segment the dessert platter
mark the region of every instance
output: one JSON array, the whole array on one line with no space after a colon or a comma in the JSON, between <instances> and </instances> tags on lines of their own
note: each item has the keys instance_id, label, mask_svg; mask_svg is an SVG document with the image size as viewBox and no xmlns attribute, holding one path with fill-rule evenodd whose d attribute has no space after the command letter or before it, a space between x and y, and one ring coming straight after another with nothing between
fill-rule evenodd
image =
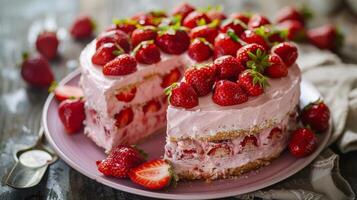
<instances>
[{"instance_id":1,"label":"dessert platter","mask_svg":"<svg viewBox=\"0 0 357 200\"><path fill-rule=\"evenodd\" d=\"M72 167L87 176L106 185L128 192L157 198L186 199L218 198L247 193L276 183L294 174L309 164L324 148L330 136L331 122L329 110L314 87L302 79L299 67L295 62L298 56L296 45L288 39L285 29L259 14L235 13L228 17L217 8L197 9L188 4L181 4L170 14L163 11L140 13L127 19L118 19L84 48L80 56L80 68L66 77L48 98L43 112L43 123L47 138L61 158Z\"/></svg>"}]
</instances>

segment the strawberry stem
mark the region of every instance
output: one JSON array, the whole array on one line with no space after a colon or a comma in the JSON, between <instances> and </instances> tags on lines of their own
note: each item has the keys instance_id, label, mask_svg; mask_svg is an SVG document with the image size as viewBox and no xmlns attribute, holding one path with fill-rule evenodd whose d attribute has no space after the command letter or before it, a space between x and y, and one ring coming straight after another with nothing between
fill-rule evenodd
<instances>
[{"instance_id":1,"label":"strawberry stem","mask_svg":"<svg viewBox=\"0 0 357 200\"><path fill-rule=\"evenodd\" d=\"M227 34L233 41L238 42L239 42L239 38L235 33L233 29L229 29L227 32Z\"/></svg>"}]
</instances>

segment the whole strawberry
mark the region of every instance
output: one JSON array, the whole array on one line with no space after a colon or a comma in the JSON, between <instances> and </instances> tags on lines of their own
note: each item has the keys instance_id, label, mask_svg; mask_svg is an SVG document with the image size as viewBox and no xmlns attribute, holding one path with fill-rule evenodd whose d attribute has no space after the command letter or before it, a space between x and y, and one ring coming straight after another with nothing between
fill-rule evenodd
<instances>
[{"instance_id":1,"label":"whole strawberry","mask_svg":"<svg viewBox=\"0 0 357 200\"><path fill-rule=\"evenodd\" d=\"M159 32L157 37L156 38L155 43L160 49L166 53L171 54L175 54L177 55L182 53L186 51L188 48L190 44L190 39L186 31L180 28L170 27L169 27L165 30Z\"/></svg>"},{"instance_id":2,"label":"whole strawberry","mask_svg":"<svg viewBox=\"0 0 357 200\"><path fill-rule=\"evenodd\" d=\"M238 19L228 19L224 21L223 22L220 27L220 32L226 33L229 29L232 29L235 33L235 34L239 35L247 28L246 25L246 24Z\"/></svg>"},{"instance_id":3,"label":"whole strawberry","mask_svg":"<svg viewBox=\"0 0 357 200\"><path fill-rule=\"evenodd\" d=\"M289 67L293 64L294 64L298 56L298 50L296 46L290 42L284 42L277 45L272 48L272 52L279 56L285 64L285 65Z\"/></svg>"},{"instance_id":4,"label":"whole strawberry","mask_svg":"<svg viewBox=\"0 0 357 200\"><path fill-rule=\"evenodd\" d=\"M58 108L58 111L59 117L64 126L65 129L67 133L71 134L75 133L79 131L83 128L83 122L85 119L84 103L83 99L79 98L81 99L68 99L61 102Z\"/></svg>"},{"instance_id":5,"label":"whole strawberry","mask_svg":"<svg viewBox=\"0 0 357 200\"><path fill-rule=\"evenodd\" d=\"M335 50L342 45L343 40L343 36L336 28L336 27L330 24L328 24L323 26L309 30L307 32L307 36L310 43L321 49Z\"/></svg>"},{"instance_id":6,"label":"whole strawberry","mask_svg":"<svg viewBox=\"0 0 357 200\"><path fill-rule=\"evenodd\" d=\"M129 35L131 35L133 31L137 28L137 22L136 20L126 19L113 19L113 25L109 28L105 30L107 31L116 30L120 30L124 32Z\"/></svg>"},{"instance_id":7,"label":"whole strawberry","mask_svg":"<svg viewBox=\"0 0 357 200\"><path fill-rule=\"evenodd\" d=\"M126 88L122 90L119 91L115 96L118 101L128 102L132 101L135 97L137 90L137 88L136 87L132 87L130 88Z\"/></svg>"},{"instance_id":8,"label":"whole strawberry","mask_svg":"<svg viewBox=\"0 0 357 200\"><path fill-rule=\"evenodd\" d=\"M36 42L36 48L41 55L50 60L56 57L57 53L58 45L59 45L59 41L57 38L56 32L54 32L44 31L38 35Z\"/></svg>"},{"instance_id":9,"label":"whole strawberry","mask_svg":"<svg viewBox=\"0 0 357 200\"><path fill-rule=\"evenodd\" d=\"M91 37L92 37L95 27L94 21L88 16L86 15L81 15L76 18L71 27L70 30L71 35L73 38L81 40L82 39L87 39Z\"/></svg>"},{"instance_id":10,"label":"whole strawberry","mask_svg":"<svg viewBox=\"0 0 357 200\"><path fill-rule=\"evenodd\" d=\"M215 80L215 71L213 67L209 66L205 66L205 67L198 68L194 68L190 69L185 72L185 78L186 82L192 86L196 92L199 97L204 96L210 93Z\"/></svg>"},{"instance_id":11,"label":"whole strawberry","mask_svg":"<svg viewBox=\"0 0 357 200\"><path fill-rule=\"evenodd\" d=\"M172 14L174 16L180 16L182 21L185 19L188 14L195 10L195 8L191 5L187 3L183 3L178 6L174 8L174 10Z\"/></svg>"},{"instance_id":12,"label":"whole strawberry","mask_svg":"<svg viewBox=\"0 0 357 200\"><path fill-rule=\"evenodd\" d=\"M190 31L190 37L191 39L198 38L204 38L209 42L212 44L214 43L216 36L217 38L218 32L218 31L216 27L212 27L208 25L201 25L203 26L198 26L194 28Z\"/></svg>"},{"instance_id":13,"label":"whole strawberry","mask_svg":"<svg viewBox=\"0 0 357 200\"><path fill-rule=\"evenodd\" d=\"M152 26L143 26L145 27L141 27L133 31L131 37L131 42L133 47L137 46L140 43L144 41L151 40L155 40L155 39L157 35L156 28Z\"/></svg>"},{"instance_id":14,"label":"whole strawberry","mask_svg":"<svg viewBox=\"0 0 357 200\"><path fill-rule=\"evenodd\" d=\"M214 88L214 92L212 98L213 102L219 105L224 106L228 106L240 104L245 102L248 101L248 96L245 92L237 83L226 80L221 80L217 82L216 81Z\"/></svg>"},{"instance_id":15,"label":"whole strawberry","mask_svg":"<svg viewBox=\"0 0 357 200\"><path fill-rule=\"evenodd\" d=\"M269 57L266 52L263 46L253 43L252 44L248 44L244 46L238 50L236 55L237 61L241 63L245 68L249 68L255 70L259 72L263 72L265 68L269 66Z\"/></svg>"},{"instance_id":16,"label":"whole strawberry","mask_svg":"<svg viewBox=\"0 0 357 200\"><path fill-rule=\"evenodd\" d=\"M219 8L217 9L211 9L206 12L207 17L212 21L216 20L220 22L221 21L225 20L227 17Z\"/></svg>"},{"instance_id":17,"label":"whole strawberry","mask_svg":"<svg viewBox=\"0 0 357 200\"><path fill-rule=\"evenodd\" d=\"M104 65L103 69L102 70L104 75L111 76L117 76L130 74L136 71L137 69L137 63L135 59L131 56L127 54L124 54L120 55L111 61Z\"/></svg>"},{"instance_id":18,"label":"whole strawberry","mask_svg":"<svg viewBox=\"0 0 357 200\"><path fill-rule=\"evenodd\" d=\"M98 170L106 176L111 176L119 178L127 178L130 171L130 170L139 165L145 161L144 155L136 148L132 146L123 145L119 145L113 149L105 159L101 161L97 161L97 164Z\"/></svg>"},{"instance_id":19,"label":"whole strawberry","mask_svg":"<svg viewBox=\"0 0 357 200\"><path fill-rule=\"evenodd\" d=\"M264 47L264 49L269 50L270 47L269 46L267 42L262 35L257 34L257 30L245 30L244 32L240 34L240 39L246 43L249 44L258 44Z\"/></svg>"},{"instance_id":20,"label":"whole strawberry","mask_svg":"<svg viewBox=\"0 0 357 200\"><path fill-rule=\"evenodd\" d=\"M116 44L122 48L126 53L130 52L131 48L128 35L124 32L120 30L112 30L114 31L105 32L99 35L96 40L96 49L97 49L101 46L106 43L112 43Z\"/></svg>"},{"instance_id":21,"label":"whole strawberry","mask_svg":"<svg viewBox=\"0 0 357 200\"><path fill-rule=\"evenodd\" d=\"M148 65L156 63L160 61L161 59L160 53L160 49L155 45L153 40L149 40L151 41L144 41L139 44L134 50L133 53L135 56L135 58L139 63L148 64Z\"/></svg>"},{"instance_id":22,"label":"whole strawberry","mask_svg":"<svg viewBox=\"0 0 357 200\"><path fill-rule=\"evenodd\" d=\"M230 18L235 19L237 19L241 21L247 25L249 23L251 16L252 15L248 13L236 12L234 14L233 12L230 16Z\"/></svg>"},{"instance_id":23,"label":"whole strawberry","mask_svg":"<svg viewBox=\"0 0 357 200\"><path fill-rule=\"evenodd\" d=\"M190 57L192 59L198 62L201 62L207 60L213 56L213 47L208 41L203 38L195 38L191 43L188 49L188 54Z\"/></svg>"},{"instance_id":24,"label":"whole strawberry","mask_svg":"<svg viewBox=\"0 0 357 200\"><path fill-rule=\"evenodd\" d=\"M221 33L216 37L214 45L214 57L217 58L224 55L228 55L235 56L237 52L238 49L242 47L242 45L239 40L238 36L234 33L234 31L230 29L230 30L227 31L227 33Z\"/></svg>"},{"instance_id":25,"label":"whole strawberry","mask_svg":"<svg viewBox=\"0 0 357 200\"><path fill-rule=\"evenodd\" d=\"M266 17L259 14L254 14L250 19L248 23L248 28L252 29L257 28L261 26L271 24L271 23Z\"/></svg>"},{"instance_id":26,"label":"whole strawberry","mask_svg":"<svg viewBox=\"0 0 357 200\"><path fill-rule=\"evenodd\" d=\"M302 111L301 112L301 119L304 125L308 125L314 130L318 132L322 132L326 131L329 127L330 112L329 109L323 101L319 100L314 102L313 102L304 107Z\"/></svg>"},{"instance_id":27,"label":"whole strawberry","mask_svg":"<svg viewBox=\"0 0 357 200\"><path fill-rule=\"evenodd\" d=\"M303 41L306 37L306 30L304 26L301 22L294 20L286 20L288 21L283 21L283 22L278 24L277 27L286 31L287 32L286 37L289 39L287 40L298 41Z\"/></svg>"},{"instance_id":28,"label":"whole strawberry","mask_svg":"<svg viewBox=\"0 0 357 200\"><path fill-rule=\"evenodd\" d=\"M299 9L293 6L287 6L280 10L277 14L276 21L279 23L284 22L282 21L295 20L301 22L302 24L306 24L306 21L313 16L310 15L312 15L310 11L306 8Z\"/></svg>"},{"instance_id":29,"label":"whole strawberry","mask_svg":"<svg viewBox=\"0 0 357 200\"><path fill-rule=\"evenodd\" d=\"M116 44L112 43L106 43L104 44L98 48L92 57L92 63L94 64L103 66L104 65L115 58L116 57L121 54L124 53L123 49L119 48L121 47Z\"/></svg>"},{"instance_id":30,"label":"whole strawberry","mask_svg":"<svg viewBox=\"0 0 357 200\"><path fill-rule=\"evenodd\" d=\"M307 156L311 154L316 150L317 146L317 138L313 132L309 129L305 128L299 128L292 133L291 138L289 142L289 150L291 154L298 158Z\"/></svg>"},{"instance_id":31,"label":"whole strawberry","mask_svg":"<svg viewBox=\"0 0 357 200\"><path fill-rule=\"evenodd\" d=\"M264 92L264 88L268 85L267 78L260 73L256 71L248 69L247 69L240 74L237 83L251 96L258 96Z\"/></svg>"},{"instance_id":32,"label":"whole strawberry","mask_svg":"<svg viewBox=\"0 0 357 200\"><path fill-rule=\"evenodd\" d=\"M211 21L205 13L198 11L193 11L187 15L183 21L183 26L184 26L191 29L199 25L209 24ZM200 24L201 23L203 24Z\"/></svg>"},{"instance_id":33,"label":"whole strawberry","mask_svg":"<svg viewBox=\"0 0 357 200\"><path fill-rule=\"evenodd\" d=\"M21 75L24 80L31 86L35 87L44 88L49 87L54 80L54 76L51 68L47 60L40 56L29 57L28 54L24 54L23 59L21 66Z\"/></svg>"},{"instance_id":34,"label":"whole strawberry","mask_svg":"<svg viewBox=\"0 0 357 200\"><path fill-rule=\"evenodd\" d=\"M268 77L273 78L279 78L284 77L288 75L288 69L286 65L284 63L280 57L274 54L270 54L269 57L269 63L270 63L269 67L265 68L265 70L264 72Z\"/></svg>"},{"instance_id":35,"label":"whole strawberry","mask_svg":"<svg viewBox=\"0 0 357 200\"><path fill-rule=\"evenodd\" d=\"M192 86L182 81L179 85L175 83L165 90L165 94L169 96L168 98L170 103L172 106L181 107L188 109L195 107L198 105L198 96Z\"/></svg>"},{"instance_id":36,"label":"whole strawberry","mask_svg":"<svg viewBox=\"0 0 357 200\"><path fill-rule=\"evenodd\" d=\"M242 64L238 62L236 58L230 55L225 55L227 56L222 56L214 60L213 67L215 68L218 78L219 79L223 79L236 80L239 74L245 69L242 65Z\"/></svg>"}]
</instances>

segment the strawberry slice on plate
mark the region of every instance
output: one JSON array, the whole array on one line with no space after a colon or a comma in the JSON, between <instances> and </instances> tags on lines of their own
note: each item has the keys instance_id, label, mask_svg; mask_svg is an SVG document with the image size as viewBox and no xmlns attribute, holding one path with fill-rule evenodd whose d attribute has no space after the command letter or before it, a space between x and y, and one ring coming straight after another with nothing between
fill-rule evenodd
<instances>
[{"instance_id":1,"label":"strawberry slice on plate","mask_svg":"<svg viewBox=\"0 0 357 200\"><path fill-rule=\"evenodd\" d=\"M61 102L67 99L78 99L83 97L83 92L81 88L79 87L67 85L63 85L57 86L58 85L53 85L52 87L51 85L50 91L53 91L54 94L56 99Z\"/></svg>"},{"instance_id":2,"label":"strawberry slice on plate","mask_svg":"<svg viewBox=\"0 0 357 200\"><path fill-rule=\"evenodd\" d=\"M171 166L167 161L160 159L159 160L155 160L143 163L143 164L133 169L129 172L129 176L131 180L132 181L146 188L153 190L159 190L164 188L170 185L170 183L177 180L178 179L175 174L174 174Z\"/></svg>"}]
</instances>

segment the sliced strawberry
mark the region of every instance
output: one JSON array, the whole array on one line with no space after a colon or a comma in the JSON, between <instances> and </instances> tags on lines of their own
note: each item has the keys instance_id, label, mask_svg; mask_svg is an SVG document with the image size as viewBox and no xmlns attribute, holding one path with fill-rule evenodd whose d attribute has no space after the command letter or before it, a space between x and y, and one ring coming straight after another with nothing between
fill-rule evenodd
<instances>
[{"instance_id":1,"label":"sliced strawberry","mask_svg":"<svg viewBox=\"0 0 357 200\"><path fill-rule=\"evenodd\" d=\"M289 42L283 42L273 47L272 52L276 54L282 59L286 66L290 67L293 63L294 64L298 56L298 51L297 47L293 44Z\"/></svg>"},{"instance_id":2,"label":"sliced strawberry","mask_svg":"<svg viewBox=\"0 0 357 200\"><path fill-rule=\"evenodd\" d=\"M270 132L268 138L269 139L280 139L282 136L282 129L278 127L274 127Z\"/></svg>"},{"instance_id":3,"label":"sliced strawberry","mask_svg":"<svg viewBox=\"0 0 357 200\"><path fill-rule=\"evenodd\" d=\"M246 30L240 35L240 39L246 43L251 44L255 43L260 45L264 47L264 49L268 50L270 48L268 44L264 38L260 35L255 32L257 31L251 30Z\"/></svg>"},{"instance_id":4,"label":"sliced strawberry","mask_svg":"<svg viewBox=\"0 0 357 200\"><path fill-rule=\"evenodd\" d=\"M213 47L208 41L203 38L195 38L191 43L188 49L188 54L190 57L192 59L198 62L202 62L206 60L207 60L213 56Z\"/></svg>"},{"instance_id":5,"label":"sliced strawberry","mask_svg":"<svg viewBox=\"0 0 357 200\"><path fill-rule=\"evenodd\" d=\"M159 101L155 99L153 99L149 101L143 106L143 110L144 114L151 112L151 113L159 111L161 109L161 105Z\"/></svg>"},{"instance_id":6,"label":"sliced strawberry","mask_svg":"<svg viewBox=\"0 0 357 200\"><path fill-rule=\"evenodd\" d=\"M243 148L250 147L254 147L252 146L258 147L258 145L257 138L254 136L252 135L248 135L250 136L245 136L245 137L241 143L240 144Z\"/></svg>"},{"instance_id":7,"label":"sliced strawberry","mask_svg":"<svg viewBox=\"0 0 357 200\"><path fill-rule=\"evenodd\" d=\"M303 123L304 124L309 126L314 130L318 132L322 132L326 131L329 127L330 111L329 109L323 101L319 100L314 102L313 102L304 107L301 113L301 119Z\"/></svg>"},{"instance_id":8,"label":"sliced strawberry","mask_svg":"<svg viewBox=\"0 0 357 200\"><path fill-rule=\"evenodd\" d=\"M81 99L68 99L61 102L58 108L58 111L59 117L64 126L67 133L71 134L75 133L79 131L83 128L83 122L85 118L84 103L85 102Z\"/></svg>"},{"instance_id":9,"label":"sliced strawberry","mask_svg":"<svg viewBox=\"0 0 357 200\"><path fill-rule=\"evenodd\" d=\"M271 24L271 23L266 17L259 14L254 14L250 19L248 23L248 27L251 29L257 28L261 26Z\"/></svg>"},{"instance_id":10,"label":"sliced strawberry","mask_svg":"<svg viewBox=\"0 0 357 200\"><path fill-rule=\"evenodd\" d=\"M133 31L132 36L131 34L131 38L132 46L134 47L141 43L141 42L151 40L155 40L155 39L157 35L156 28L152 26L143 26L145 27L141 27Z\"/></svg>"},{"instance_id":11,"label":"sliced strawberry","mask_svg":"<svg viewBox=\"0 0 357 200\"><path fill-rule=\"evenodd\" d=\"M127 54L123 54L121 55L120 55L111 61L104 65L103 69L102 70L104 75L109 76L117 76L130 74L136 71L137 69L137 64L135 58Z\"/></svg>"},{"instance_id":12,"label":"sliced strawberry","mask_svg":"<svg viewBox=\"0 0 357 200\"><path fill-rule=\"evenodd\" d=\"M217 58L224 55L230 55L235 56L237 52L238 49L242 47L242 45L239 40L238 36L234 33L234 31L230 29L230 30L227 31L227 33L221 33L216 37L214 45L214 57Z\"/></svg>"},{"instance_id":13,"label":"sliced strawberry","mask_svg":"<svg viewBox=\"0 0 357 200\"><path fill-rule=\"evenodd\" d=\"M245 102L248 101L248 96L240 86L236 83L229 81L225 80L221 80L217 82L216 82L212 99L216 104L223 106L228 106L240 104Z\"/></svg>"},{"instance_id":14,"label":"sliced strawberry","mask_svg":"<svg viewBox=\"0 0 357 200\"><path fill-rule=\"evenodd\" d=\"M159 190L169 186L172 181L176 181L177 177L173 174L173 170L172 167L167 161L163 160L159 159L161 160L154 160L144 163L137 167L133 169L129 172L129 176L131 180L132 181L146 188L153 190Z\"/></svg>"},{"instance_id":15,"label":"sliced strawberry","mask_svg":"<svg viewBox=\"0 0 357 200\"><path fill-rule=\"evenodd\" d=\"M121 91L117 94L115 96L118 101L128 102L132 101L135 97L137 89L135 86L134 87L130 87L123 90L119 90Z\"/></svg>"},{"instance_id":16,"label":"sliced strawberry","mask_svg":"<svg viewBox=\"0 0 357 200\"><path fill-rule=\"evenodd\" d=\"M118 128L122 128L128 125L132 122L134 117L134 113L132 109L130 107L122 109L119 113L117 113L114 117L116 121L115 124Z\"/></svg>"},{"instance_id":17,"label":"sliced strawberry","mask_svg":"<svg viewBox=\"0 0 357 200\"><path fill-rule=\"evenodd\" d=\"M188 109L198 106L199 101L198 100L198 96L192 86L184 82L182 82L178 85L176 82L165 90L165 94L169 96L169 101L172 106L181 107Z\"/></svg>"},{"instance_id":18,"label":"sliced strawberry","mask_svg":"<svg viewBox=\"0 0 357 200\"><path fill-rule=\"evenodd\" d=\"M75 86L65 85L61 85L56 87L55 88L53 91L56 99L61 102L67 99L78 99L83 97L83 90L80 88Z\"/></svg>"},{"instance_id":19,"label":"sliced strawberry","mask_svg":"<svg viewBox=\"0 0 357 200\"><path fill-rule=\"evenodd\" d=\"M169 74L166 74L163 78L163 79L161 83L161 87L164 88L165 88L178 81L181 77L182 76L180 70L178 68L174 68L176 69L171 70Z\"/></svg>"},{"instance_id":20,"label":"sliced strawberry","mask_svg":"<svg viewBox=\"0 0 357 200\"><path fill-rule=\"evenodd\" d=\"M217 38L218 32L217 27L213 27L209 25L201 25L203 26L198 26L194 28L190 31L190 37L191 39L198 38L204 38L209 42L212 44L214 43L216 36Z\"/></svg>"},{"instance_id":21,"label":"sliced strawberry","mask_svg":"<svg viewBox=\"0 0 357 200\"><path fill-rule=\"evenodd\" d=\"M135 56L136 60L140 63L146 64L149 65L159 62L161 60L161 56L160 49L155 45L153 40L149 40L151 41L144 41L139 44L134 50L133 53Z\"/></svg>"},{"instance_id":22,"label":"sliced strawberry","mask_svg":"<svg viewBox=\"0 0 357 200\"><path fill-rule=\"evenodd\" d=\"M232 155L233 151L231 147L225 143L217 143L208 151L207 155L211 156L212 157L220 157L218 158L226 157Z\"/></svg>"},{"instance_id":23,"label":"sliced strawberry","mask_svg":"<svg viewBox=\"0 0 357 200\"><path fill-rule=\"evenodd\" d=\"M211 21L205 13L198 11L193 11L187 15L183 21L183 26L184 26L191 29L195 27L200 25L209 24Z\"/></svg>"},{"instance_id":24,"label":"sliced strawberry","mask_svg":"<svg viewBox=\"0 0 357 200\"><path fill-rule=\"evenodd\" d=\"M292 133L291 138L289 142L289 149L291 154L298 158L307 156L311 154L316 150L318 141L316 136L310 129L304 128L299 128Z\"/></svg>"},{"instance_id":25,"label":"sliced strawberry","mask_svg":"<svg viewBox=\"0 0 357 200\"><path fill-rule=\"evenodd\" d=\"M186 160L195 158L197 154L198 153L196 149L184 149L182 152L182 153L179 157L180 160Z\"/></svg>"},{"instance_id":26,"label":"sliced strawberry","mask_svg":"<svg viewBox=\"0 0 357 200\"><path fill-rule=\"evenodd\" d=\"M36 41L36 48L40 54L50 60L56 57L57 53L58 45L59 45L59 41L57 38L56 32L45 31L41 33L40 33L37 38Z\"/></svg>"},{"instance_id":27,"label":"sliced strawberry","mask_svg":"<svg viewBox=\"0 0 357 200\"><path fill-rule=\"evenodd\" d=\"M111 30L113 31L105 32L99 35L96 41L96 49L97 49L101 46L106 43L113 43L119 45L126 53L130 52L131 46L129 40L129 36L124 32L120 30Z\"/></svg>"},{"instance_id":28,"label":"sliced strawberry","mask_svg":"<svg viewBox=\"0 0 357 200\"><path fill-rule=\"evenodd\" d=\"M269 55L269 60L270 66L266 68L264 72L268 77L273 78L279 78L284 77L288 75L288 70L287 66L283 63L282 59L279 56L272 54Z\"/></svg>"},{"instance_id":29,"label":"sliced strawberry","mask_svg":"<svg viewBox=\"0 0 357 200\"><path fill-rule=\"evenodd\" d=\"M94 64L103 66L104 65L115 58L117 56L124 53L123 49L119 48L121 47L116 44L112 43L105 43L98 48L92 57L92 63Z\"/></svg>"},{"instance_id":30,"label":"sliced strawberry","mask_svg":"<svg viewBox=\"0 0 357 200\"><path fill-rule=\"evenodd\" d=\"M206 66L206 67L197 68L193 68L186 71L185 74L185 78L186 82L192 86L196 92L198 96L204 96L210 93L215 80L215 72L214 68L210 66Z\"/></svg>"},{"instance_id":31,"label":"sliced strawberry","mask_svg":"<svg viewBox=\"0 0 357 200\"><path fill-rule=\"evenodd\" d=\"M238 83L250 96L258 96L264 92L264 88L268 85L267 78L260 73L256 71L248 69L248 70L243 71L239 76Z\"/></svg>"},{"instance_id":32,"label":"sliced strawberry","mask_svg":"<svg viewBox=\"0 0 357 200\"><path fill-rule=\"evenodd\" d=\"M233 80L235 81L240 73L245 69L239 61L234 57L230 55L225 55L227 56L222 56L214 60L213 66L215 69L217 73L218 78L221 79L226 79Z\"/></svg>"}]
</instances>

